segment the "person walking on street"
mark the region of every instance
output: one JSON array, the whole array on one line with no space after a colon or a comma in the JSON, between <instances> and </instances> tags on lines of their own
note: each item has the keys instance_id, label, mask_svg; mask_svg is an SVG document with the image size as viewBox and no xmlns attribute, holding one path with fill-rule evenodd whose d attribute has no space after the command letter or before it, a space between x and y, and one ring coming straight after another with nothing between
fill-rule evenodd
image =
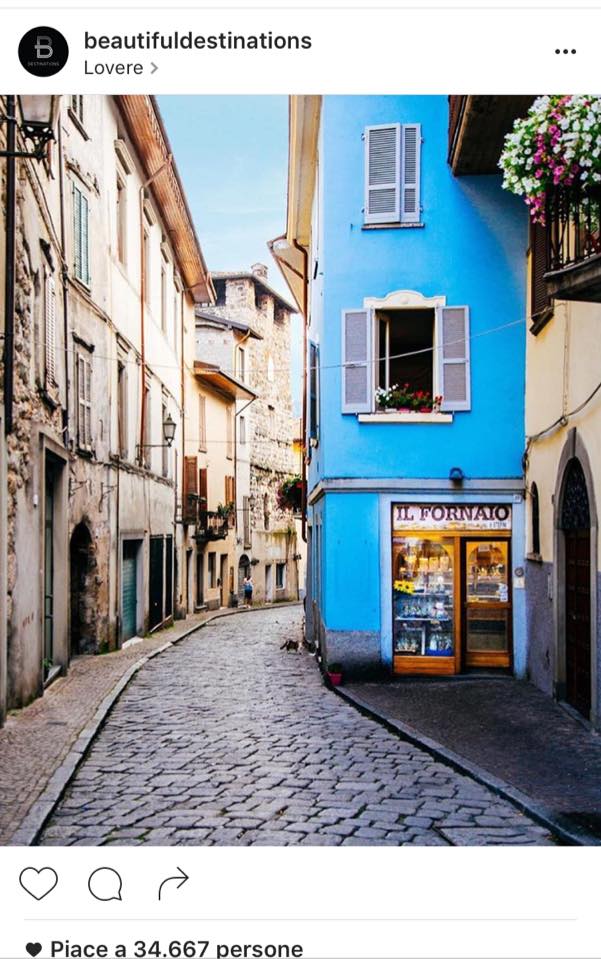
<instances>
[{"instance_id":1,"label":"person walking on street","mask_svg":"<svg viewBox=\"0 0 601 959\"><path fill-rule=\"evenodd\" d=\"M252 606L253 594L253 588L254 588L250 570L249 570L246 575L244 579L244 594L245 602L247 606Z\"/></svg>"}]
</instances>

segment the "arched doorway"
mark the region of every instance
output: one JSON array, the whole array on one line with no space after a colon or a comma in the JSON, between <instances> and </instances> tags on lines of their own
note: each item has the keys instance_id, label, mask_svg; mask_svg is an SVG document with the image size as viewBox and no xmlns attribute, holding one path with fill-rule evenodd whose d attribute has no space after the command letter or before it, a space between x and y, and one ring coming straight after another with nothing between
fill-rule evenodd
<instances>
[{"instance_id":1,"label":"arched doorway","mask_svg":"<svg viewBox=\"0 0 601 959\"><path fill-rule=\"evenodd\" d=\"M94 545L88 527L83 521L75 527L71 537L70 551L70 656L96 652L97 646L96 626L97 618L97 610L95 580L96 563Z\"/></svg>"},{"instance_id":2,"label":"arched doorway","mask_svg":"<svg viewBox=\"0 0 601 959\"><path fill-rule=\"evenodd\" d=\"M238 569L238 598L242 603L244 600L244 580L251 570L251 565L249 557L245 554L242 554L239 560Z\"/></svg>"},{"instance_id":3,"label":"arched doorway","mask_svg":"<svg viewBox=\"0 0 601 959\"><path fill-rule=\"evenodd\" d=\"M565 471L560 519L560 526L564 540L564 571L565 675L565 700L586 718L590 717L592 700L591 635L591 514L585 474L578 458L573 457L568 463Z\"/></svg>"}]
</instances>

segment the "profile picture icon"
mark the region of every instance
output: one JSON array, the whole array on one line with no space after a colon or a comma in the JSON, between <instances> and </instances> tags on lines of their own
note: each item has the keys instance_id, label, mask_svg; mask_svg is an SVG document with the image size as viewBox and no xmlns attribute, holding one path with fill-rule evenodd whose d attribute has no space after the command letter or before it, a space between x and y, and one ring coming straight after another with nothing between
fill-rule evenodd
<instances>
[{"instance_id":1,"label":"profile picture icon","mask_svg":"<svg viewBox=\"0 0 601 959\"><path fill-rule=\"evenodd\" d=\"M49 77L58 73L65 65L68 59L69 53L68 43L62 33L54 28L46 26L39 26L26 32L19 43L18 52L19 59L24 69L31 74L38 77Z\"/></svg>"}]
</instances>

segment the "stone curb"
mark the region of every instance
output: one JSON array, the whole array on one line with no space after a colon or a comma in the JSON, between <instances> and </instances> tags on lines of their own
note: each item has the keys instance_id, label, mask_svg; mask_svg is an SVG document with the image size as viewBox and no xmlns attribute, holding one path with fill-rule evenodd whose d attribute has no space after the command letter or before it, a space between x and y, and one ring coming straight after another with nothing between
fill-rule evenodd
<instances>
[{"instance_id":1,"label":"stone curb","mask_svg":"<svg viewBox=\"0 0 601 959\"><path fill-rule=\"evenodd\" d=\"M354 693L340 687L331 687L332 691L363 714L376 721L393 733L424 750L437 759L459 772L467 775L516 807L521 812L526 814L539 824L543 826L564 844L572 846L601 845L601 841L584 830L563 825L552 811L534 801L520 790L449 749L440 743L423 735L413 727L403 722L389 717Z\"/></svg>"},{"instance_id":2,"label":"stone curb","mask_svg":"<svg viewBox=\"0 0 601 959\"><path fill-rule=\"evenodd\" d=\"M63 761L57 768L13 835L6 845L27 846L35 845L46 823L52 814L79 766L83 761L113 707L136 674L151 660L168 649L180 643L216 620L238 614L271 610L302 605L302 600L247 608L236 608L224 611L219 611L202 622L194 625L180 635L162 645L137 661L125 672L103 700L92 718L73 743Z\"/></svg>"}]
</instances>

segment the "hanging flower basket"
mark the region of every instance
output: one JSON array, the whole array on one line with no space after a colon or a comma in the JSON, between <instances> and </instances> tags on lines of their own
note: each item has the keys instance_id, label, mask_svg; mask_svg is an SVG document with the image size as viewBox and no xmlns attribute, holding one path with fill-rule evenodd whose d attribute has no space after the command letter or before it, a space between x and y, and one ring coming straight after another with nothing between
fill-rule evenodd
<instances>
[{"instance_id":1,"label":"hanging flower basket","mask_svg":"<svg viewBox=\"0 0 601 959\"><path fill-rule=\"evenodd\" d=\"M601 184L601 97L589 95L569 96L554 95L539 97L531 107L526 117L515 121L513 131L506 136L499 165L504 174L503 187L516 195L524 196L532 221L544 225L548 198L556 191L575 189L575 193L593 189Z\"/></svg>"},{"instance_id":2,"label":"hanging flower basket","mask_svg":"<svg viewBox=\"0 0 601 959\"><path fill-rule=\"evenodd\" d=\"M283 510L291 510L294 512L300 512L302 507L302 495L303 485L300 475L295 475L284 481L280 486L277 493L277 500L279 508Z\"/></svg>"}]
</instances>

